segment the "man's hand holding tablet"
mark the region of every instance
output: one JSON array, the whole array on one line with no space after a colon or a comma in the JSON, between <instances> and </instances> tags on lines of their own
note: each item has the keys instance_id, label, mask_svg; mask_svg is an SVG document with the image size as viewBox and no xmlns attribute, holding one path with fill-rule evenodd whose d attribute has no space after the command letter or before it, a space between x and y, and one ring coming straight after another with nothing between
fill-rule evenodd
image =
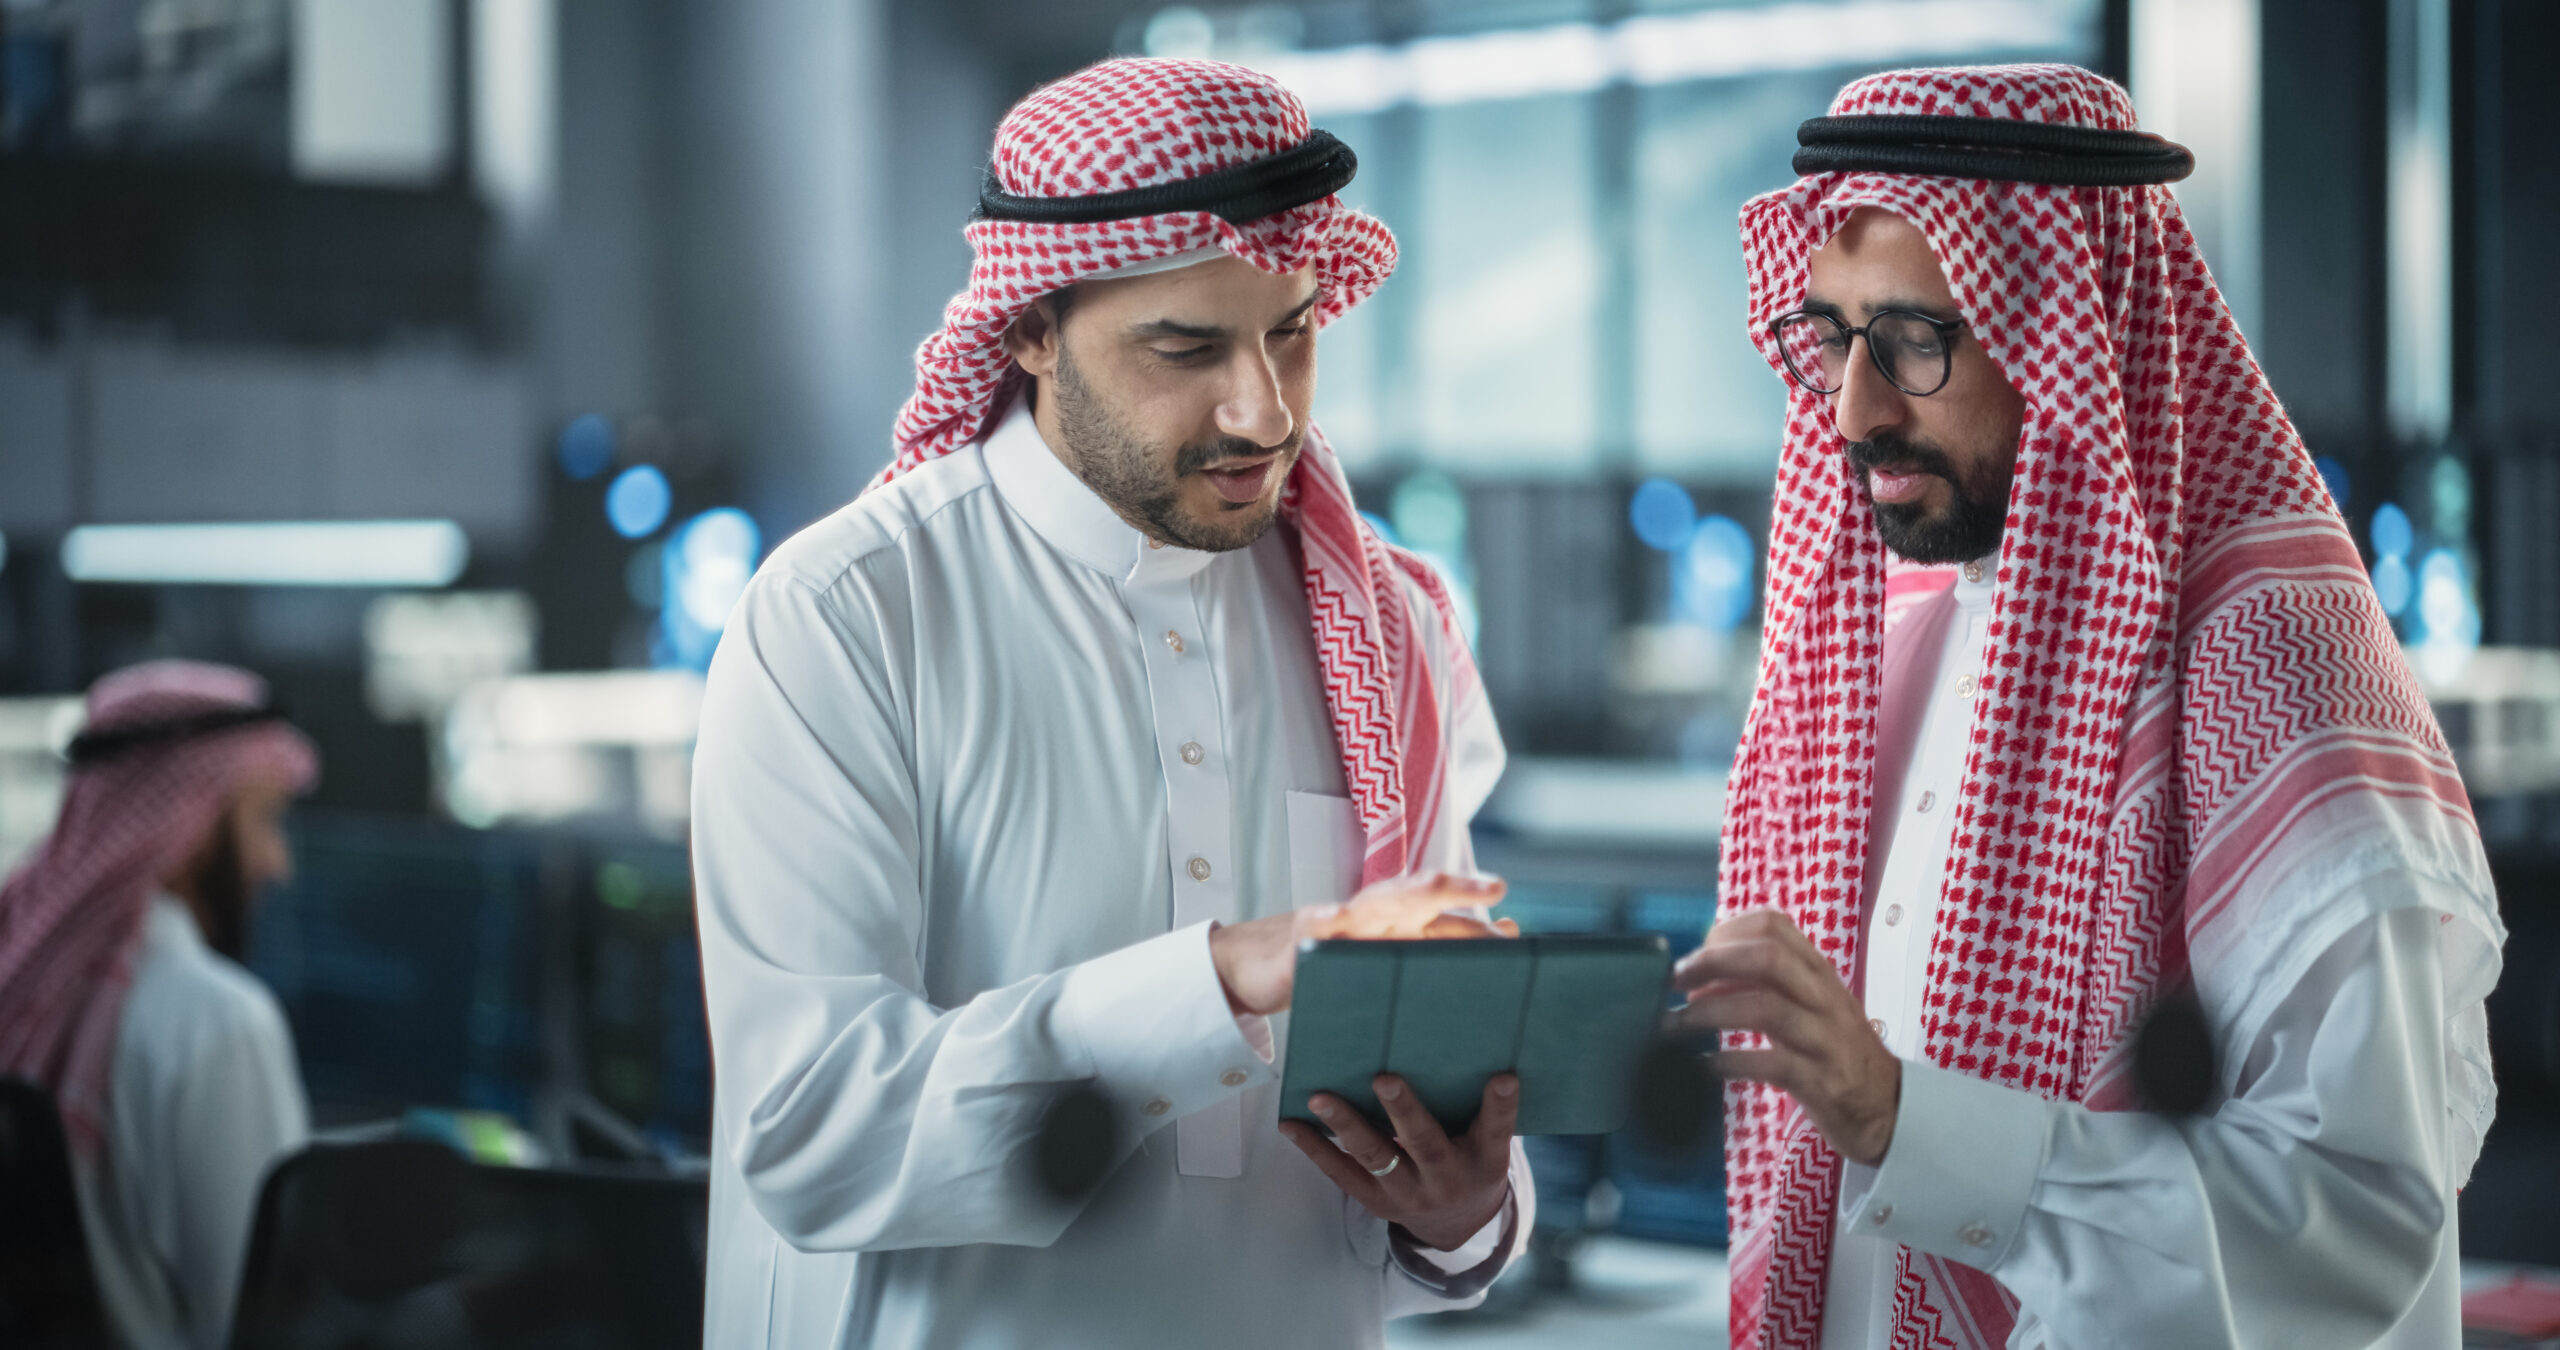
<instances>
[{"instance_id":1,"label":"man's hand holding tablet","mask_svg":"<svg viewBox=\"0 0 2560 1350\"><path fill-rule=\"evenodd\" d=\"M1396 1132L1391 1140L1341 1098L1322 1092L1312 1098L1312 1108L1336 1134L1332 1141L1304 1122L1283 1120L1280 1130L1344 1191L1381 1219L1401 1226L1430 1247L1445 1251L1458 1248L1499 1214L1509 1191L1508 1179L1518 1104L1517 1076L1503 1072L1486 1082L1481 1109L1467 1131L1453 1141L1401 1077L1379 1074L1372 1085Z\"/></svg>"},{"instance_id":2,"label":"man's hand holding tablet","mask_svg":"<svg viewBox=\"0 0 2560 1350\"><path fill-rule=\"evenodd\" d=\"M1512 1121L1517 1105L1516 1079L1504 1074L1486 1085L1484 1109L1467 1133L1452 1141L1401 1080L1382 1074L1375 1084L1396 1131L1390 1140L1337 1098L1325 1094L1315 1107L1337 1134L1334 1140L1302 1122L1283 1122L1281 1131L1341 1188L1374 1214L1438 1250L1455 1249L1500 1213L1508 1195ZM1481 917L1505 892L1500 879L1432 872L1368 886L1346 903L1312 906L1212 931L1211 954L1231 1003L1239 1012L1269 1014L1289 1007L1301 942L1330 939L1399 940L1512 936L1517 925Z\"/></svg>"}]
</instances>

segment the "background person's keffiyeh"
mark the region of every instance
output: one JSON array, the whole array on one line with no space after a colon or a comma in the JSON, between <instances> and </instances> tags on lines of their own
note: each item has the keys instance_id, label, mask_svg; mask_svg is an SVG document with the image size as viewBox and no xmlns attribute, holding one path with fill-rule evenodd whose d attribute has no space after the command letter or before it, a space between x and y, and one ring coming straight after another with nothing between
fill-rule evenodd
<instances>
[{"instance_id":1,"label":"background person's keffiyeh","mask_svg":"<svg viewBox=\"0 0 2560 1350\"><path fill-rule=\"evenodd\" d=\"M152 743L71 770L56 826L0 891L0 1070L39 1082L54 1095L73 1149L92 1156L99 1148L111 1061L136 946L152 893L203 842L228 800L253 782L273 782L303 792L317 778L317 754L300 732L280 721L264 721ZM101 679L87 695L85 735L268 706L265 682L243 670L191 662L165 661L128 668Z\"/></svg>"},{"instance_id":2,"label":"background person's keffiyeh","mask_svg":"<svg viewBox=\"0 0 2560 1350\"><path fill-rule=\"evenodd\" d=\"M1431 842L1466 823L1443 821L1442 701L1481 698L1479 680L1441 581L1420 558L1384 544L1359 518L1337 458L1320 431L1310 425L1280 508L1300 537L1320 670L1366 842L1364 882L1419 869ZM968 288L948 304L943 327L917 351L917 386L896 424L896 457L880 482L982 437L1008 408L1024 377L1001 346L1005 331L1039 298L1068 284L1215 248L1274 274L1313 265L1321 289L1316 322L1328 323L1376 290L1396 264L1395 243L1383 224L1329 195L1240 225L1203 210L1075 224L979 219L965 229L976 256ZM1101 64L1034 92L1014 108L997 131L991 172L1005 193L1036 198L1086 197L1185 180L1267 158L1303 143L1312 128L1301 101L1268 77L1243 67L1193 60L1121 59ZM1440 624L1444 639L1426 643L1419 624ZM1429 598L1427 612L1409 601L1407 582Z\"/></svg>"},{"instance_id":3,"label":"background person's keffiyeh","mask_svg":"<svg viewBox=\"0 0 2560 1350\"><path fill-rule=\"evenodd\" d=\"M1814 175L1750 202L1742 215L1754 339L1777 368L1765 325L1804 298L1810 252L1862 206L1889 209L1924 230L1975 333L2027 403L1972 741L1930 960L1926 1055L1972 1077L2106 1110L2129 1106L2129 1035L2157 996L2193 978L2229 1064L2303 966L2370 909L2336 898L2356 879L2395 867L2446 878L2478 903L2444 927L2448 1008L2475 1008L2494 978L2500 932L2474 824L2453 760L2370 588L2357 551L2294 430L2244 344L2166 187L2087 188L1859 172ZM1721 868L1722 909L1783 908L1849 978L1857 963L1888 561L1823 400L1792 386L1773 520L1764 660L1728 797ZM1841 1163L1789 1096L1761 1085L1733 1084L1727 1102L1734 1343L1758 1347L1816 1346ZM1948 115L2133 129L2131 104L2112 83L2068 66L1900 71L1852 83L1831 114ZM2015 1301L1987 1275L1905 1249L1897 1265L1895 1346L1997 1347L2014 1324ZM2450 1057L2458 1178L2467 1173L2489 1105L2484 1048L2464 1044Z\"/></svg>"}]
</instances>

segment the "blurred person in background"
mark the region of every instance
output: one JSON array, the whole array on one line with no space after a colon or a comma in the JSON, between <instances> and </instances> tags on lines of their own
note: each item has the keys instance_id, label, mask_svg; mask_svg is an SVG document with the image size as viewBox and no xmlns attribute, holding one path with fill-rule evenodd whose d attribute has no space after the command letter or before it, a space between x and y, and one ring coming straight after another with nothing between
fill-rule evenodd
<instances>
[{"instance_id":1,"label":"blurred person in background","mask_svg":"<svg viewBox=\"0 0 2560 1350\"><path fill-rule=\"evenodd\" d=\"M226 1344L259 1189L271 1164L306 1142L308 1112L288 1027L271 993L241 966L258 893L290 876L291 859L280 823L289 803L316 781L316 751L271 705L263 680L243 670L167 660L106 675L88 693L84 728L71 744L65 796L56 826L0 891L0 1070L36 1081L53 1095L64 1122L97 1283L118 1340L129 1348L218 1347Z\"/></svg>"},{"instance_id":2,"label":"blurred person in background","mask_svg":"<svg viewBox=\"0 0 2560 1350\"><path fill-rule=\"evenodd\" d=\"M1472 1305L1522 1246L1532 1197L1511 1133L1517 1084L1499 1075L1471 1132L1452 1141L1388 1078L1392 1139L1324 1097L1336 1139L1279 1122L1271 1018L1286 1009L1301 937L1477 935L1500 884L1473 880L1468 824L1504 762L1492 717L1442 584L1360 522L1335 453L1309 423L1317 329L1374 291L1396 257L1385 227L1339 202L1354 159L1267 76L1220 63L1120 59L1035 91L1002 122L976 221L972 281L920 352L891 467L859 500L780 548L749 588L711 669L695 771L694 846L716 1082L708 1331L710 1346L1379 1346L1386 1317ZM1031 1166L1052 1107L1076 1083L1097 1094L1112 1123L1107 1172L1089 1195L1046 1191Z\"/></svg>"},{"instance_id":3,"label":"blurred person in background","mask_svg":"<svg viewBox=\"0 0 2560 1350\"><path fill-rule=\"evenodd\" d=\"M1679 972L1697 1024L1726 1029L1734 1340L1750 1347L2449 1347L2461 1341L2455 1202L2494 1110L2483 1013L2504 938L2483 853L2457 768L2310 457L2237 331L2167 186L2192 163L2183 150L2142 134L2121 89L2069 66L1903 71L1857 81L1800 134L1799 183L1752 201L1742 217L1755 339L1792 392L1772 530L1767 653L1724 817L1719 922ZM2198 1008L2212 1046L2190 1114L2149 1114L2135 1058L2145 1017L2167 1000ZM1956 567L1952 588L1885 627L1887 557Z\"/></svg>"}]
</instances>

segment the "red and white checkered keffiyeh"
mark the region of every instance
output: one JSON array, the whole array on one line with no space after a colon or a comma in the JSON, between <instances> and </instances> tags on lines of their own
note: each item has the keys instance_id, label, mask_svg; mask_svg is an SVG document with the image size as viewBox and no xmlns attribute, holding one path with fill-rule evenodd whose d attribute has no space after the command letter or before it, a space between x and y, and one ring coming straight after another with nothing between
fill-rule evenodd
<instances>
[{"instance_id":1,"label":"red and white checkered keffiyeh","mask_svg":"<svg viewBox=\"0 0 2560 1350\"><path fill-rule=\"evenodd\" d=\"M273 782L303 792L317 777L317 754L300 732L272 720L143 747L70 771L56 826L0 890L0 1071L39 1082L54 1096L74 1151L94 1157L101 1142L107 1086L132 960L153 892L203 843L229 799L252 782ZM244 670L168 660L133 667L105 676L89 691L85 732L96 732L266 705L265 683Z\"/></svg>"},{"instance_id":2,"label":"red and white checkered keffiyeh","mask_svg":"<svg viewBox=\"0 0 2560 1350\"><path fill-rule=\"evenodd\" d=\"M1466 823L1443 821L1442 701L1474 698L1478 679L1442 582L1421 559L1383 543L1359 517L1335 452L1312 425L1280 506L1301 541L1318 657L1348 779L1367 838L1364 882L1397 876L1422 866L1427 844ZM944 326L917 351L917 384L895 427L896 457L873 486L982 437L1011 405L1024 377L1001 346L1004 333L1038 298L1076 281L1214 248L1278 275L1312 265L1321 289L1314 316L1321 327L1373 293L1395 267L1396 247L1384 224L1328 196L1240 225L1200 210L1077 225L980 219L964 231L976 254L969 285L946 308ZM1037 90L1014 108L998 129L991 168L1004 192L1025 197L1084 197L1181 181L1270 157L1305 141L1311 126L1301 101L1266 75L1235 65L1193 60L1111 60ZM1423 624L1440 625L1441 641L1425 642Z\"/></svg>"},{"instance_id":3,"label":"red and white checkered keffiyeh","mask_svg":"<svg viewBox=\"0 0 2560 1350\"><path fill-rule=\"evenodd\" d=\"M2338 897L2359 877L2398 867L2445 879L2478 908L2445 918L2448 1001L2476 1007L2495 971L2498 926L2470 808L2447 747L2373 595L2355 546L2286 415L2245 347L2168 189L2070 187L1860 172L1815 175L1752 201L1742 213L1753 337L1776 368L1766 323L1804 298L1810 252L1861 206L1888 209L1924 230L1976 335L2027 402L1972 740L1929 966L1924 1050L1930 1061L1988 1081L2102 1109L2128 1108L2130 1033L2158 994L2192 978L2228 1064L2304 964L2366 913ZM1792 386L1773 520L1764 660L1728 797L1720 880L1724 912L1776 905L1850 977L1860 935L1888 562L1823 400ZM1764 1348L1817 1345L1840 1161L1784 1092L1737 1082L1727 1096L1734 1343ZM2086 71L2050 65L1894 72L1848 85L1831 114L1951 115L2134 129L2123 91ZM1903 1249L1896 1264L1895 1347L1996 1347L2006 1341L2017 1305L1987 1274ZM2489 1089L2457 1073L2453 1094L2460 1176L2475 1154Z\"/></svg>"}]
</instances>

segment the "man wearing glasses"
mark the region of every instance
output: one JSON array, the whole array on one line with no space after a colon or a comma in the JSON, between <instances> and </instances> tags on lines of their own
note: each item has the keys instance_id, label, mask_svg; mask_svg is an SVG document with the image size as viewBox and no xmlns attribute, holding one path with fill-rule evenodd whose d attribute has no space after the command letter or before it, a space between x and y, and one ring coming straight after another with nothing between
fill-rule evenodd
<instances>
[{"instance_id":1,"label":"man wearing glasses","mask_svg":"<svg viewBox=\"0 0 2560 1350\"><path fill-rule=\"evenodd\" d=\"M1800 134L1799 183L1751 202L1743 216L1755 338L1791 393L1773 521L1766 654L1727 800L1716 928L1679 969L1692 1024L1725 1031L1735 1344L1761 1347L2448 1346L2460 1341L2454 1202L2493 1110L2481 1001L2496 980L2503 931L2461 780L2308 454L2248 352L2165 185L2192 165L2184 150L2140 133L2121 89L2069 66L1897 72L1856 82ZM2211 1089L2177 1119L2136 1080L2138 1032L2157 1007L2192 998L2212 1039ZM1886 629L1887 558L1959 565L1953 587Z\"/></svg>"}]
</instances>

